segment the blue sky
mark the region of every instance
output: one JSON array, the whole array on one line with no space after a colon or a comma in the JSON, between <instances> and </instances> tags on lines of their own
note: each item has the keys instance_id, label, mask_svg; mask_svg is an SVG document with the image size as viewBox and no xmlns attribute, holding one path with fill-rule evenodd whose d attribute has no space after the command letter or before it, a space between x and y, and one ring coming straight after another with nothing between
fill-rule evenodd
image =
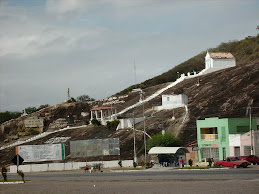
<instances>
[{"instance_id":1,"label":"blue sky","mask_svg":"<svg viewBox=\"0 0 259 194\"><path fill-rule=\"evenodd\" d=\"M182 62L209 48L216 47L222 42L226 42L230 40L239 40L249 36L255 36L258 32L255 27L259 24L259 1L219 0L170 0L77 0L0 0L0 111L20 111L29 106L38 106L42 104L57 104L66 101L67 88L70 88L71 96L76 97L83 94L87 94L96 99L102 99L120 91L134 84L134 70L133 65L135 60L137 71L137 82L141 82L167 71Z\"/></svg>"}]
</instances>

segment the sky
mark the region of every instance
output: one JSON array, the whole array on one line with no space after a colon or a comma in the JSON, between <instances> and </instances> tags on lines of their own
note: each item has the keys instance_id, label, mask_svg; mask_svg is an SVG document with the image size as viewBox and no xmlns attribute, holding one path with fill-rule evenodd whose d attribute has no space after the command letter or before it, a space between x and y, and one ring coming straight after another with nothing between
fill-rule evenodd
<instances>
[{"instance_id":1,"label":"sky","mask_svg":"<svg viewBox=\"0 0 259 194\"><path fill-rule=\"evenodd\" d=\"M255 29L259 23L259 0L253 0L128 0L0 0L0 112L7 111L21 111L25 108L31 106L37 107L43 104L48 104L52 105L64 102L67 98L67 90L70 89L70 96L75 98L81 95L86 94L98 100L108 97L130 86L135 84L134 62L136 66L136 81L139 83L165 72L177 65L206 50L217 46L221 43L233 40L241 40L248 36L256 36L259 31Z\"/></svg>"}]
</instances>

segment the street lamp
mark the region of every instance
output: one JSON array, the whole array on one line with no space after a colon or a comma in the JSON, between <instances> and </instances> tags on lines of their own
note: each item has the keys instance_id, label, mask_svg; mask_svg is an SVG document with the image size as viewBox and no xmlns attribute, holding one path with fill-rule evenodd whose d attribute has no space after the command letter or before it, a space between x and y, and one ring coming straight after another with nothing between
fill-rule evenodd
<instances>
[{"instance_id":1,"label":"street lamp","mask_svg":"<svg viewBox=\"0 0 259 194\"><path fill-rule=\"evenodd\" d=\"M179 80L179 72L177 72L177 77Z\"/></svg>"}]
</instances>

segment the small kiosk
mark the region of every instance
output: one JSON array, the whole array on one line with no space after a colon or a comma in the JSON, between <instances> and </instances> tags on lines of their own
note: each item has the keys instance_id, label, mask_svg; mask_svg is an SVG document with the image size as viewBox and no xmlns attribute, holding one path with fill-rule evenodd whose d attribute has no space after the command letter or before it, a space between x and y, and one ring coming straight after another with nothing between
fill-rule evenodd
<instances>
[{"instance_id":1,"label":"small kiosk","mask_svg":"<svg viewBox=\"0 0 259 194\"><path fill-rule=\"evenodd\" d=\"M156 164L160 166L170 166L175 167L179 165L178 162L179 158L183 158L185 164L187 164L186 157L186 153L190 153L189 152L186 147L154 147L149 150L148 154L152 155L152 159L156 166Z\"/></svg>"}]
</instances>

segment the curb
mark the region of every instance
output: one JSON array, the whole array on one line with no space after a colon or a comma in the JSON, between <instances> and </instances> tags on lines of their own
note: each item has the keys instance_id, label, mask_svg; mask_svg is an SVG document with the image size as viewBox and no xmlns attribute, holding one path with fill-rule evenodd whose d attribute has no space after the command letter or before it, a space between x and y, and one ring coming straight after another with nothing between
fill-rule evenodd
<instances>
[{"instance_id":1,"label":"curb","mask_svg":"<svg viewBox=\"0 0 259 194\"><path fill-rule=\"evenodd\" d=\"M23 184L25 182L21 181L15 181L11 182L0 182L0 184Z\"/></svg>"}]
</instances>

